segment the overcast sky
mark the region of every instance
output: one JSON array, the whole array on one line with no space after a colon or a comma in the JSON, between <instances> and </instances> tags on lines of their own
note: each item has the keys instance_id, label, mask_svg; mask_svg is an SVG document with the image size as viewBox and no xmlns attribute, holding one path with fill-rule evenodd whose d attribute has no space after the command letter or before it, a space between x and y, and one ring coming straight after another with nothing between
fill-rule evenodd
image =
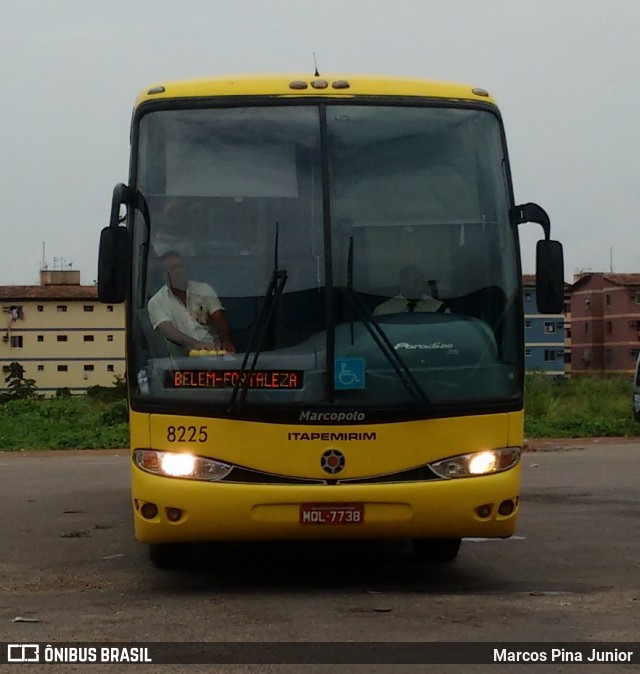
<instances>
[{"instance_id":1,"label":"overcast sky","mask_svg":"<svg viewBox=\"0 0 640 674\"><path fill-rule=\"evenodd\" d=\"M81 271L82 284L91 284L96 277L99 230L107 224L112 188L116 182L127 182L129 120L135 96L148 84L164 80L241 73L312 72L314 50L320 71L407 76L461 82L486 87L498 100L505 121L517 202L537 201L550 213L553 237L564 242L566 280L577 270L609 271L611 254L615 272L640 272L638 203L640 192L640 1L629 0L182 0L0 0L0 234L0 285L37 283L44 248L49 268L63 259ZM521 226L524 272L532 273L537 226Z\"/></svg>"}]
</instances>

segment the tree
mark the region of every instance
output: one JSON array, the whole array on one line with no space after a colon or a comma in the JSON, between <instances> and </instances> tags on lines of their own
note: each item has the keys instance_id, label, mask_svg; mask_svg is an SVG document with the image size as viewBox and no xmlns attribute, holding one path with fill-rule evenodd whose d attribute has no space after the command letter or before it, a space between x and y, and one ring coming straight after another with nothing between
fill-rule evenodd
<instances>
[{"instance_id":1,"label":"tree","mask_svg":"<svg viewBox=\"0 0 640 674\"><path fill-rule=\"evenodd\" d=\"M9 371L4 383L7 383L9 391L9 398L14 399L31 398L35 397L36 385L35 379L25 378L25 372L23 366L17 362L12 362L9 366Z\"/></svg>"}]
</instances>

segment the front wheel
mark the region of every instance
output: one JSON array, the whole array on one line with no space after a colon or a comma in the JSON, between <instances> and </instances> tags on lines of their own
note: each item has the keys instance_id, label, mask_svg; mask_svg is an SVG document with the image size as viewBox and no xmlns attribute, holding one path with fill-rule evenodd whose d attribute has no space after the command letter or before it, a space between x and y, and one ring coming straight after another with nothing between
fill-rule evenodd
<instances>
[{"instance_id":1,"label":"front wheel","mask_svg":"<svg viewBox=\"0 0 640 674\"><path fill-rule=\"evenodd\" d=\"M154 566L159 569L173 569L182 568L188 565L191 557L191 549L189 543L169 543L167 544L151 544L149 548L149 553L150 559Z\"/></svg>"},{"instance_id":2,"label":"front wheel","mask_svg":"<svg viewBox=\"0 0 640 674\"><path fill-rule=\"evenodd\" d=\"M461 538L421 538L412 540L413 547L416 554L422 561L430 563L446 563L451 562L457 557L461 544Z\"/></svg>"}]
</instances>

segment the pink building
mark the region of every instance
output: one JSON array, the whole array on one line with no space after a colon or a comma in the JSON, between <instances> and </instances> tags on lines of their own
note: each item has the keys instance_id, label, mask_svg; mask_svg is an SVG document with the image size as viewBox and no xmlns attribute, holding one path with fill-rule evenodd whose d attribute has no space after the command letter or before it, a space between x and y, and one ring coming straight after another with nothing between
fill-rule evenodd
<instances>
[{"instance_id":1,"label":"pink building","mask_svg":"<svg viewBox=\"0 0 640 674\"><path fill-rule=\"evenodd\" d=\"M633 373L640 345L640 274L586 273L577 276L570 290L572 373Z\"/></svg>"}]
</instances>

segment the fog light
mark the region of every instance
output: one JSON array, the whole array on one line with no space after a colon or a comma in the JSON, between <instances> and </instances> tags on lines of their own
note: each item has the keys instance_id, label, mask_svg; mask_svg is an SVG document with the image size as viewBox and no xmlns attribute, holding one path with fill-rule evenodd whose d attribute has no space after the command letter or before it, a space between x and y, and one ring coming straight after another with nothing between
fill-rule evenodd
<instances>
[{"instance_id":1,"label":"fog light","mask_svg":"<svg viewBox=\"0 0 640 674\"><path fill-rule=\"evenodd\" d=\"M176 522L180 520L182 516L182 512L180 509L171 507L166 509L166 514L167 518L172 522Z\"/></svg>"},{"instance_id":2,"label":"fog light","mask_svg":"<svg viewBox=\"0 0 640 674\"><path fill-rule=\"evenodd\" d=\"M492 505L490 504L483 504L485 505L478 506L476 509L478 516L484 519L490 517L492 510Z\"/></svg>"},{"instance_id":3,"label":"fog light","mask_svg":"<svg viewBox=\"0 0 640 674\"><path fill-rule=\"evenodd\" d=\"M498 511L500 515L505 516L511 515L514 511L515 505L512 500L505 500L499 505Z\"/></svg>"},{"instance_id":4,"label":"fog light","mask_svg":"<svg viewBox=\"0 0 640 674\"><path fill-rule=\"evenodd\" d=\"M158 509L156 505L152 503L148 502L141 507L141 513L144 518L148 519L152 519L156 517L158 513Z\"/></svg>"}]
</instances>

